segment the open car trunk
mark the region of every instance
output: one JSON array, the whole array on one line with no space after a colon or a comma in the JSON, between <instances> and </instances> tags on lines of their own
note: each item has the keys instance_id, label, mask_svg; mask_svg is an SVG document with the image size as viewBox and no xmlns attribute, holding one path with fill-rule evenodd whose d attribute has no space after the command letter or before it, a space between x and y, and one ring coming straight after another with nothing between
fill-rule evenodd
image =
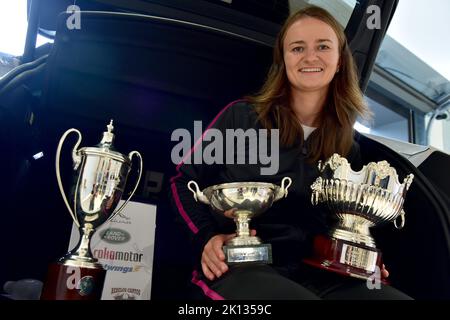
<instances>
[{"instance_id":1,"label":"open car trunk","mask_svg":"<svg viewBox=\"0 0 450 320\"><path fill-rule=\"evenodd\" d=\"M19 71L0 83L0 112L2 149L7 151L2 158L5 168L11 168L2 184L8 188L5 192L5 237L11 242L4 253L11 263L2 265L0 281L29 277L44 279L48 264L66 251L71 228L71 221L57 188L54 166L56 146L63 132L70 128L78 128L83 134L83 145L90 146L96 144L105 124L114 118L117 132L116 148L125 152L138 149L144 157L144 177L134 200L157 204L157 214L152 293L152 299L175 299L189 297L190 255L184 236L178 231L167 197L169 178L175 174L175 166L171 161L171 132L179 127L193 130L193 120L201 120L205 126L227 103L257 90L263 82L272 58L272 48L263 42L209 27L166 18L116 13L82 12L83 27L78 31L66 28L67 14L60 14L55 42L48 56L22 66ZM397 169L401 179L411 171L416 177L405 202L407 224L401 232L388 225L379 228L374 232L391 274L392 284L415 298L450 298L450 227L449 206L438 187L416 168L394 151L364 136L358 136L365 162L386 160ZM63 150L67 157L62 159L62 177L70 177L72 169L69 150ZM34 161L31 156L42 151L45 157ZM449 166L448 156L440 160L440 164Z\"/></svg>"}]
</instances>

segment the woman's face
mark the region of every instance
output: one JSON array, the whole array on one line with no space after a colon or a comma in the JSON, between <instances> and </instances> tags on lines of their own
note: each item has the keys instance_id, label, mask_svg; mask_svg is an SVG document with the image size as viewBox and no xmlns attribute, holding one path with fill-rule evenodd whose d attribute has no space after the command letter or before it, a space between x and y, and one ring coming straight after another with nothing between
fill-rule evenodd
<instances>
[{"instance_id":1,"label":"woman's face","mask_svg":"<svg viewBox=\"0 0 450 320\"><path fill-rule=\"evenodd\" d=\"M333 29L329 25L322 21L311 17L306 17L294 22L288 29L284 41L284 61L288 79L293 89L306 92L319 91L326 95L330 83L335 75L338 68L339 60L339 44L337 36Z\"/></svg>"}]
</instances>

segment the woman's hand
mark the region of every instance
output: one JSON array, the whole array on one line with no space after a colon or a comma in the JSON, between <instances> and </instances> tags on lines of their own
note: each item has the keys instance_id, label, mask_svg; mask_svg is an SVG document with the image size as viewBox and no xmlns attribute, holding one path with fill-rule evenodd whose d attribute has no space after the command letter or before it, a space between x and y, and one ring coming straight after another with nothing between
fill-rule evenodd
<instances>
[{"instance_id":1,"label":"woman's hand","mask_svg":"<svg viewBox=\"0 0 450 320\"><path fill-rule=\"evenodd\" d=\"M210 280L221 277L224 273L228 271L228 267L225 262L225 256L222 247L226 241L230 240L236 236L236 234L219 234L212 237L207 243L204 248L201 259L201 263L203 272L206 277Z\"/></svg>"},{"instance_id":2,"label":"woman's hand","mask_svg":"<svg viewBox=\"0 0 450 320\"><path fill-rule=\"evenodd\" d=\"M389 277L389 271L386 269L385 264L382 264L381 275L382 279L383 277L384 279Z\"/></svg>"},{"instance_id":3,"label":"woman's hand","mask_svg":"<svg viewBox=\"0 0 450 320\"><path fill-rule=\"evenodd\" d=\"M228 271L228 267L225 261L225 255L222 249L223 245L229 240L235 237L237 235L235 234L219 234L212 237L206 244L203 250L201 260L201 264L204 275L211 281L222 276L226 272ZM251 234L252 236L256 235L256 231L251 229Z\"/></svg>"},{"instance_id":4,"label":"woman's hand","mask_svg":"<svg viewBox=\"0 0 450 320\"><path fill-rule=\"evenodd\" d=\"M234 213L235 213L237 209L235 208L231 208L233 209L230 209L226 211L222 214L225 214L223 215L229 218L234 218Z\"/></svg>"}]
</instances>

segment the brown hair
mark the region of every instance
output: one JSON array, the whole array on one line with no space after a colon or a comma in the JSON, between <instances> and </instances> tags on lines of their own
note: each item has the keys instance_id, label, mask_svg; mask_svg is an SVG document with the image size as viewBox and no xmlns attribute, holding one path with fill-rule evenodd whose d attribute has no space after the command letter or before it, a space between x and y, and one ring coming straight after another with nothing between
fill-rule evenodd
<instances>
[{"instance_id":1,"label":"brown hair","mask_svg":"<svg viewBox=\"0 0 450 320\"><path fill-rule=\"evenodd\" d=\"M247 97L248 101L256 106L259 121L266 129L278 128L280 132L280 141L283 146L292 146L303 143L303 130L290 105L290 85L285 70L283 44L288 28L297 21L305 17L311 17L322 21L329 25L336 33L339 43L340 62L339 71L331 82L324 108L319 117L319 128L312 133L309 143L308 158L310 162L315 162L320 159L326 159L336 152L347 157L353 143L353 126L358 115L366 117L370 114L364 102L362 93L359 87L356 67L344 31L332 15L322 8L314 6L309 6L298 11L287 19L277 37L273 54L273 61L266 80L258 94Z\"/></svg>"}]
</instances>

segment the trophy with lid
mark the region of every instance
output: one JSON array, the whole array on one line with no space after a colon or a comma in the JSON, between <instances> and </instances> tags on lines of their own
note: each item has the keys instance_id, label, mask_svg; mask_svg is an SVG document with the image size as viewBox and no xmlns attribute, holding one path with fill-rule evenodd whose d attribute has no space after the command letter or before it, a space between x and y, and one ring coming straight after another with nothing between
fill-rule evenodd
<instances>
[{"instance_id":1,"label":"trophy with lid","mask_svg":"<svg viewBox=\"0 0 450 320\"><path fill-rule=\"evenodd\" d=\"M110 220L120 213L134 194L138 186L141 177L143 164L142 157L138 151L132 151L127 156L113 149L114 131L112 119L101 141L97 146L78 149L82 136L78 130L72 128L65 132L60 140L56 154L56 173L58 185L65 204L74 222L78 226L80 234L80 240L73 250L68 253L57 262L51 263L41 297L42 300L100 300L106 271L93 255L90 248L90 241L95 230L104 223ZM64 191L59 168L61 150L65 139L72 131L78 135L78 139L72 151L73 169L77 171L77 177L73 195L72 203L69 203ZM132 159L136 156L139 160L139 174L135 185L131 193L123 204L117 209L118 204L122 197L130 170L132 166Z\"/></svg>"}]
</instances>

